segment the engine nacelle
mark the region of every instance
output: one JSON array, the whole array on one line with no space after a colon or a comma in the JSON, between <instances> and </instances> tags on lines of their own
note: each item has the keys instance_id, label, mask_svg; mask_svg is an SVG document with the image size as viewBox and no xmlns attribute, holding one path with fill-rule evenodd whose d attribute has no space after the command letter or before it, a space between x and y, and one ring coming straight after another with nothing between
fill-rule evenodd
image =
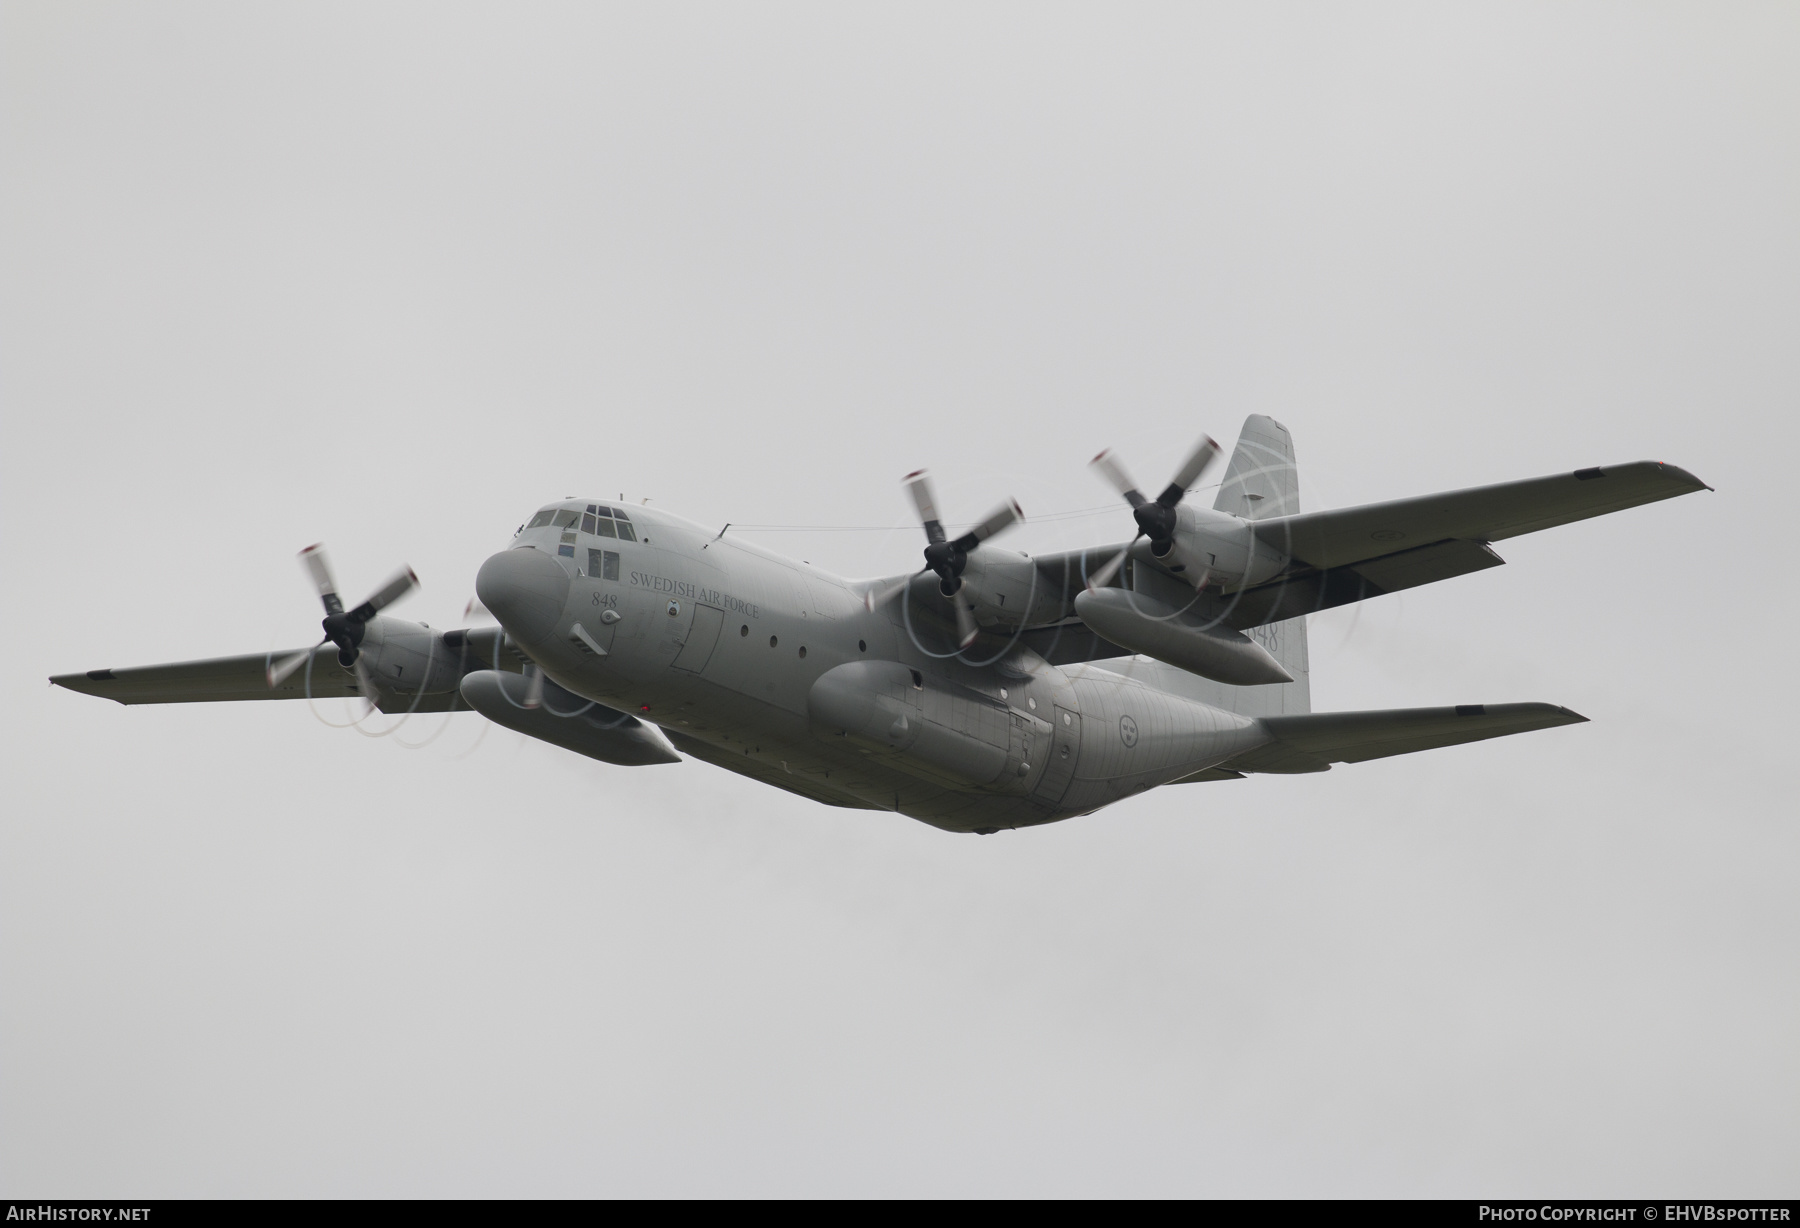
<instances>
[{"instance_id":1,"label":"engine nacelle","mask_svg":"<svg viewBox=\"0 0 1800 1228\"><path fill-rule=\"evenodd\" d=\"M972 605L977 623L982 627L1032 625L1054 622L1063 616L1061 587L1048 584L1039 573L1035 561L1025 554L985 545L970 555L962 577L964 586L961 596Z\"/></svg>"},{"instance_id":2,"label":"engine nacelle","mask_svg":"<svg viewBox=\"0 0 1800 1228\"><path fill-rule=\"evenodd\" d=\"M1114 587L1080 593L1074 603L1076 614L1095 632L1116 644L1213 680L1240 686L1275 684L1294 680L1273 656L1244 633L1185 614L1149 596Z\"/></svg>"},{"instance_id":3,"label":"engine nacelle","mask_svg":"<svg viewBox=\"0 0 1800 1228\"><path fill-rule=\"evenodd\" d=\"M437 694L456 690L464 677L458 653L445 645L441 634L420 623L379 615L368 622L360 650L360 659L374 681L382 690L403 697L411 693Z\"/></svg>"},{"instance_id":4,"label":"engine nacelle","mask_svg":"<svg viewBox=\"0 0 1800 1228\"><path fill-rule=\"evenodd\" d=\"M809 692L808 707L817 737L845 737L867 753L896 761L895 765L918 774L968 784L1026 786L1029 731L1001 702L896 662L856 661L835 667L816 680Z\"/></svg>"},{"instance_id":5,"label":"engine nacelle","mask_svg":"<svg viewBox=\"0 0 1800 1228\"><path fill-rule=\"evenodd\" d=\"M1036 625L1054 622L1064 616L1061 588L1042 579L1034 560L1025 554L985 545L969 554L961 577L962 585L955 599L968 603L979 627L1008 629L1022 625ZM928 572L913 578L907 598L915 609L942 610L944 601L938 577Z\"/></svg>"},{"instance_id":6,"label":"engine nacelle","mask_svg":"<svg viewBox=\"0 0 1800 1228\"><path fill-rule=\"evenodd\" d=\"M1215 510L1183 504L1176 508L1178 522L1169 553L1155 557L1157 562L1197 587L1203 582L1233 592L1266 582L1280 574L1290 561L1286 554L1258 540L1249 521Z\"/></svg>"}]
</instances>

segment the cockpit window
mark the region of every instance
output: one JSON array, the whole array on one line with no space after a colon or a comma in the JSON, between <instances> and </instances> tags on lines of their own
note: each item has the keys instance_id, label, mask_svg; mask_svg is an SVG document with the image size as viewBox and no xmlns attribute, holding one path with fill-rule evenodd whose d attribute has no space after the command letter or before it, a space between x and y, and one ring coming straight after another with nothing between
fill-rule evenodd
<instances>
[{"instance_id":1,"label":"cockpit window","mask_svg":"<svg viewBox=\"0 0 1800 1228\"><path fill-rule=\"evenodd\" d=\"M607 517L598 517L594 531L598 536L611 538L616 536L613 519Z\"/></svg>"},{"instance_id":2,"label":"cockpit window","mask_svg":"<svg viewBox=\"0 0 1800 1228\"><path fill-rule=\"evenodd\" d=\"M581 513L571 509L559 509L554 514L552 522L554 526L560 529L568 528L575 524Z\"/></svg>"},{"instance_id":3,"label":"cockpit window","mask_svg":"<svg viewBox=\"0 0 1800 1228\"><path fill-rule=\"evenodd\" d=\"M616 525L617 534L619 538L628 541L637 541L633 527L623 516L619 516Z\"/></svg>"},{"instance_id":4,"label":"cockpit window","mask_svg":"<svg viewBox=\"0 0 1800 1228\"><path fill-rule=\"evenodd\" d=\"M618 520L629 520L629 518L623 510L617 509L612 509L612 513Z\"/></svg>"},{"instance_id":5,"label":"cockpit window","mask_svg":"<svg viewBox=\"0 0 1800 1228\"><path fill-rule=\"evenodd\" d=\"M541 509L529 522L527 528L535 528L544 526L550 523L556 509L552 508Z\"/></svg>"}]
</instances>

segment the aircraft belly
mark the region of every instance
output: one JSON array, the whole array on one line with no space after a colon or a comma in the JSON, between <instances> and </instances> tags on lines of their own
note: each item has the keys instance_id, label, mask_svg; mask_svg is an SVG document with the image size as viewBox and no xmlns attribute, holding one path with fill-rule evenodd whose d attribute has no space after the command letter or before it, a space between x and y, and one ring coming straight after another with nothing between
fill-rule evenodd
<instances>
[{"instance_id":1,"label":"aircraft belly","mask_svg":"<svg viewBox=\"0 0 1800 1228\"><path fill-rule=\"evenodd\" d=\"M1063 817L1090 812L1125 797L1211 767L1268 740L1268 733L1255 721L1123 679L1105 670L1074 670L1073 689L1080 702L1079 744L1070 781L1058 808Z\"/></svg>"}]
</instances>

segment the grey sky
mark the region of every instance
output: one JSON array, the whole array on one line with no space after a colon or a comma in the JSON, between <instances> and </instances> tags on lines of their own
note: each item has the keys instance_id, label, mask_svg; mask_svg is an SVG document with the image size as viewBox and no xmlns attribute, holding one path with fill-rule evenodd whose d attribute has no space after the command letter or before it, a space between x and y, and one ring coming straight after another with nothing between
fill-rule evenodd
<instances>
[{"instance_id":1,"label":"grey sky","mask_svg":"<svg viewBox=\"0 0 1800 1228\"><path fill-rule=\"evenodd\" d=\"M0 544L7 581L0 884L0 1193L15 1196L301 1194L1424 1194L1793 1196L1800 1183L1800 843L1792 798L1795 409L1800 373L1800 11L1791 5L1297 6L7 6L0 7ZM294 646L316 638L316 608L292 555L323 538L351 591L410 561L426 586L396 613L455 625L480 561L548 498L620 492L713 524L898 526L893 532L768 532L758 540L852 575L901 570L920 545L896 479L928 464L952 519L1019 497L1027 550L1122 539L1130 520L1084 463L1107 445L1156 483L1201 430L1229 444L1250 411L1290 425L1313 508L1649 457L1685 465L1719 490L1503 544L1507 566L1312 620L1317 709L1537 700L1568 704L1593 724L1303 776L1170 788L1049 829L971 839L892 816L828 810L702 766L610 769L459 715L374 740L321 726L302 704L125 708L44 687L47 673Z\"/></svg>"}]
</instances>

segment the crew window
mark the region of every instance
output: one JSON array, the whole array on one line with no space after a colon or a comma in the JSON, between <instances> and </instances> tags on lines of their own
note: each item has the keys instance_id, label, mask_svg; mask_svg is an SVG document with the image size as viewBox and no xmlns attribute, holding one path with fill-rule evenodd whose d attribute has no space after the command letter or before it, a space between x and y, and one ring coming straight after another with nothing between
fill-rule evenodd
<instances>
[{"instance_id":1,"label":"crew window","mask_svg":"<svg viewBox=\"0 0 1800 1228\"><path fill-rule=\"evenodd\" d=\"M552 522L558 529L569 528L575 524L580 514L572 509L560 509L555 512Z\"/></svg>"},{"instance_id":2,"label":"crew window","mask_svg":"<svg viewBox=\"0 0 1800 1228\"><path fill-rule=\"evenodd\" d=\"M589 548L588 553L588 576L616 581L619 579L620 567L620 555L613 551L605 551Z\"/></svg>"},{"instance_id":3,"label":"crew window","mask_svg":"<svg viewBox=\"0 0 1800 1228\"><path fill-rule=\"evenodd\" d=\"M560 557L574 558L575 546L565 544L558 547L558 553Z\"/></svg>"},{"instance_id":4,"label":"crew window","mask_svg":"<svg viewBox=\"0 0 1800 1228\"><path fill-rule=\"evenodd\" d=\"M602 516L596 519L594 533L601 537L612 538L616 536L614 522L609 518Z\"/></svg>"},{"instance_id":5,"label":"crew window","mask_svg":"<svg viewBox=\"0 0 1800 1228\"><path fill-rule=\"evenodd\" d=\"M595 524L596 516L590 511L582 516L581 528L584 533L593 534L596 532Z\"/></svg>"},{"instance_id":6,"label":"crew window","mask_svg":"<svg viewBox=\"0 0 1800 1228\"><path fill-rule=\"evenodd\" d=\"M590 514L598 512L597 505L590 505L586 505L585 511Z\"/></svg>"},{"instance_id":7,"label":"crew window","mask_svg":"<svg viewBox=\"0 0 1800 1228\"><path fill-rule=\"evenodd\" d=\"M549 524L556 511L550 507L539 511L529 522L528 528L542 527Z\"/></svg>"},{"instance_id":8,"label":"crew window","mask_svg":"<svg viewBox=\"0 0 1800 1228\"><path fill-rule=\"evenodd\" d=\"M597 535L607 537L615 537L628 541L637 541L636 535L627 515L624 511L601 505L597 507L598 521Z\"/></svg>"}]
</instances>

